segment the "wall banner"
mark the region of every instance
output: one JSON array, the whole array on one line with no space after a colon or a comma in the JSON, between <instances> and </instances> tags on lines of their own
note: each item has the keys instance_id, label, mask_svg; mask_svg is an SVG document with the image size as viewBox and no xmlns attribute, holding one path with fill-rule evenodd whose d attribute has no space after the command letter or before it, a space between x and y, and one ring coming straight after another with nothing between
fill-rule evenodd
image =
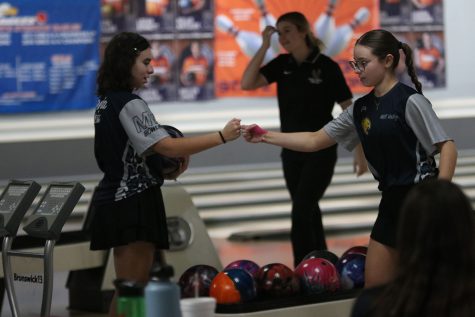
<instances>
[{"instance_id":1,"label":"wall banner","mask_svg":"<svg viewBox=\"0 0 475 317\"><path fill-rule=\"evenodd\" d=\"M96 77L99 61L100 13L99 0L53 0L47 1L25 0L17 0L13 2L4 2L0 3L0 66L0 113L12 113L92 108L95 104L97 99L95 95Z\"/></svg>"}]
</instances>

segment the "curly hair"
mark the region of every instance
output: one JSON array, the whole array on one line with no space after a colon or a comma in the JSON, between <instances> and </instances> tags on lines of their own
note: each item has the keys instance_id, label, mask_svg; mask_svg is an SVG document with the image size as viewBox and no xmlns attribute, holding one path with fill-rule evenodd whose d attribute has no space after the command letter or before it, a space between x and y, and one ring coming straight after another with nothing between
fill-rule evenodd
<instances>
[{"instance_id":1,"label":"curly hair","mask_svg":"<svg viewBox=\"0 0 475 317\"><path fill-rule=\"evenodd\" d=\"M98 71L97 80L97 95L102 98L108 90L132 90L131 84L132 80L131 70L138 55L143 51L150 47L150 43L142 36L136 33L127 32L123 32L114 36L108 44L105 50L103 61Z\"/></svg>"}]
</instances>

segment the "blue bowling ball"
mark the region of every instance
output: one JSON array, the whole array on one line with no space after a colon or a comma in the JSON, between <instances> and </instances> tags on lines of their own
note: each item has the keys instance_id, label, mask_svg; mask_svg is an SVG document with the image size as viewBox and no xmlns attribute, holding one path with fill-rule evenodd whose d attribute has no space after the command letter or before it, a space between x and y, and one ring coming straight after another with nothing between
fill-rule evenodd
<instances>
[{"instance_id":1,"label":"blue bowling ball","mask_svg":"<svg viewBox=\"0 0 475 317\"><path fill-rule=\"evenodd\" d=\"M217 274L211 283L210 292L210 296L216 298L218 304L233 304L247 302L256 298L257 294L257 288L253 277L246 270L235 268L227 269Z\"/></svg>"},{"instance_id":2,"label":"blue bowling ball","mask_svg":"<svg viewBox=\"0 0 475 317\"><path fill-rule=\"evenodd\" d=\"M340 278L341 287L346 290L360 288L364 287L365 271L365 265L366 255L359 253L351 253L342 255L338 261L336 265Z\"/></svg>"}]
</instances>

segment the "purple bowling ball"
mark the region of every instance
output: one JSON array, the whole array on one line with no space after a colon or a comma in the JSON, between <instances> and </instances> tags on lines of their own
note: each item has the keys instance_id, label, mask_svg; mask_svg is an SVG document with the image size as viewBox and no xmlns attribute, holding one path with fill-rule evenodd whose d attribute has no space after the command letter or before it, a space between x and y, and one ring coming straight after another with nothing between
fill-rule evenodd
<instances>
[{"instance_id":1,"label":"purple bowling ball","mask_svg":"<svg viewBox=\"0 0 475 317\"><path fill-rule=\"evenodd\" d=\"M209 296L209 292L211 283L214 278L218 273L217 269L211 266L202 264L203 265L196 265L189 268L182 274L178 282L181 292L181 298L198 297L205 297Z\"/></svg>"},{"instance_id":2,"label":"purple bowling ball","mask_svg":"<svg viewBox=\"0 0 475 317\"><path fill-rule=\"evenodd\" d=\"M255 278L256 275L260 268L258 264L250 260L244 259L240 259L242 260L237 260L230 263L225 267L225 271L227 269L231 269L236 268L245 270Z\"/></svg>"}]
</instances>

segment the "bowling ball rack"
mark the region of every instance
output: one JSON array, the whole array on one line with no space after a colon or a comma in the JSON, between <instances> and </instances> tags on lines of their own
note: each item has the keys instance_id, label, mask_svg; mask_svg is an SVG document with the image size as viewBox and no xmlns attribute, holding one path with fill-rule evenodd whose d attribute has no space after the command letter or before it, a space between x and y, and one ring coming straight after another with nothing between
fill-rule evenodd
<instances>
[{"instance_id":1,"label":"bowling ball rack","mask_svg":"<svg viewBox=\"0 0 475 317\"><path fill-rule=\"evenodd\" d=\"M216 310L216 314L237 314L248 313L271 310L282 308L286 308L314 304L323 303L354 298L358 295L361 289L354 289L352 290L342 290L337 292L331 293L314 294L304 295L303 294L279 298L259 299L259 298L245 303L231 304L218 304Z\"/></svg>"}]
</instances>

